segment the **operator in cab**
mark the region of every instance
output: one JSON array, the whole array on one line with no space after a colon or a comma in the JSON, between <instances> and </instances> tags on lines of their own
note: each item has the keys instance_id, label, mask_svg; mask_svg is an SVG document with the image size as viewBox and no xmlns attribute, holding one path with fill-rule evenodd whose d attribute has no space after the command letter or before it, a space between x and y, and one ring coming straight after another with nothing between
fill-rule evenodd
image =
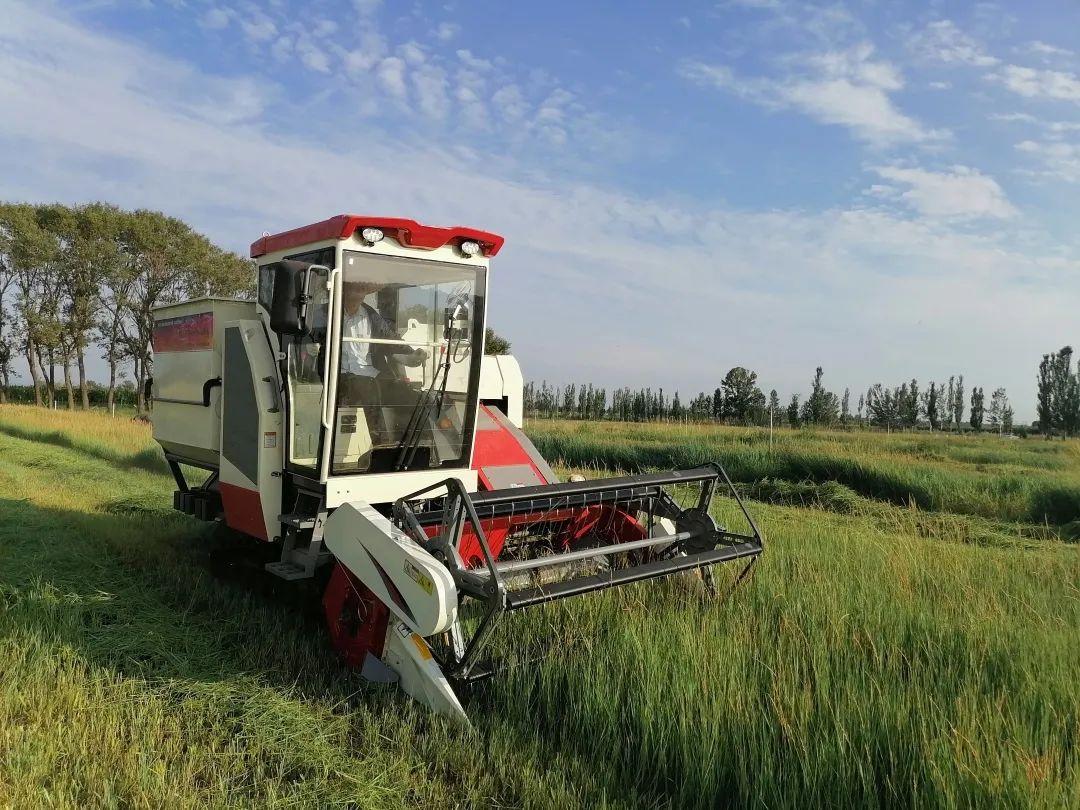
<instances>
[{"instance_id":1,"label":"operator in cab","mask_svg":"<svg viewBox=\"0 0 1080 810\"><path fill-rule=\"evenodd\" d=\"M369 425L373 432L381 432L391 427L374 421L375 411L380 407L412 407L417 399L417 392L401 379L395 368L395 364L411 367L420 366L430 356L426 350L413 348L401 342L402 337L380 312L363 299L385 288L386 284L368 280L343 282L342 340L338 392L339 404L367 408L369 415ZM373 341L394 341L394 343L372 342Z\"/></svg>"}]
</instances>

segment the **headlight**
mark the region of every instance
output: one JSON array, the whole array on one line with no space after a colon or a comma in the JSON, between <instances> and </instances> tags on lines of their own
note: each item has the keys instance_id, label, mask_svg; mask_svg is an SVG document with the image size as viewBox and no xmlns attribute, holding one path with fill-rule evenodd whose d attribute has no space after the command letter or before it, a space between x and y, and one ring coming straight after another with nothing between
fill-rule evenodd
<instances>
[{"instance_id":1,"label":"headlight","mask_svg":"<svg viewBox=\"0 0 1080 810\"><path fill-rule=\"evenodd\" d=\"M481 248L479 243L475 241L463 241L460 245L460 249L463 254L470 257L478 255L480 252Z\"/></svg>"},{"instance_id":2,"label":"headlight","mask_svg":"<svg viewBox=\"0 0 1080 810\"><path fill-rule=\"evenodd\" d=\"M374 244L380 241L384 238L384 234L381 229L373 227L364 227L361 233L362 239L370 244Z\"/></svg>"}]
</instances>

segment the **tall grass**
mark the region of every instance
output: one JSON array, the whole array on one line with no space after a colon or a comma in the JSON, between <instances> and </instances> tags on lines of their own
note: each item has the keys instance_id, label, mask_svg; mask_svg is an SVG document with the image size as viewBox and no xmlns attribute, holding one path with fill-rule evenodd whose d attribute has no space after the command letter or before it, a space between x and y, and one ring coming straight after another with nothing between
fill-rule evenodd
<instances>
[{"instance_id":1,"label":"tall grass","mask_svg":"<svg viewBox=\"0 0 1080 810\"><path fill-rule=\"evenodd\" d=\"M691 467L718 459L736 481L750 483L766 478L790 481L837 482L866 497L903 505L913 503L923 509L1006 520L1061 524L1080 519L1080 445L1073 441L1005 440L995 436L961 437L945 434L927 435L823 432L777 430L771 446L768 433L760 429L720 428L710 426L564 422L538 420L528 426L530 436L545 456L573 466L596 465L627 470Z\"/></svg>"},{"instance_id":2,"label":"tall grass","mask_svg":"<svg viewBox=\"0 0 1080 810\"><path fill-rule=\"evenodd\" d=\"M151 447L147 426L98 415L58 418L30 408L0 408L0 806L130 806L593 807L854 806L935 807L1080 805L1080 574L1075 545L1033 537L1023 546L952 543L933 521L1001 527L1002 513L979 517L871 503L860 490L852 510L833 509L804 487L805 505L752 504L769 537L767 551L750 579L725 600L708 599L693 579L630 587L513 616L501 627L494 654L504 671L465 697L476 730L464 733L427 716L390 688L365 685L339 666L327 649L313 594L268 591L220 574L218 546L201 525L170 512L171 478L145 454ZM982 475L962 444L923 450L935 474ZM877 465L914 447L857 448ZM1041 471L1069 478L1071 469L1055 447ZM734 522L733 503L717 501L717 519ZM736 571L722 571L722 589Z\"/></svg>"}]
</instances>

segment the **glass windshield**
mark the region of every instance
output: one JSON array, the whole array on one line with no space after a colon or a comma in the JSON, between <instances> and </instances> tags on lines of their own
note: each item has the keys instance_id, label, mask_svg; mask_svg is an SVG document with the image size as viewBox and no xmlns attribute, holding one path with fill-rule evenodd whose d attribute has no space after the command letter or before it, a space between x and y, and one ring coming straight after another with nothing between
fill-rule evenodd
<instances>
[{"instance_id":1,"label":"glass windshield","mask_svg":"<svg viewBox=\"0 0 1080 810\"><path fill-rule=\"evenodd\" d=\"M344 251L341 292L341 337L332 472L338 474L466 466L471 444L480 358L473 350L481 346L485 270L461 265Z\"/></svg>"}]
</instances>

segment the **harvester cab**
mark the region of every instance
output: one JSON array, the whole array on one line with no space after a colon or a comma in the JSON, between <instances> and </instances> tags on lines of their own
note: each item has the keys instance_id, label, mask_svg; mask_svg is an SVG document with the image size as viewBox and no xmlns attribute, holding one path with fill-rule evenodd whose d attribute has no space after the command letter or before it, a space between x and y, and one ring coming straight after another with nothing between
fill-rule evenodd
<instances>
[{"instance_id":1,"label":"harvester cab","mask_svg":"<svg viewBox=\"0 0 1080 810\"><path fill-rule=\"evenodd\" d=\"M745 558L744 574L763 549L760 533L721 466L563 484L521 430L523 385L519 367L511 355L484 356L488 264L504 243L498 235L469 228L436 228L405 219L342 215L305 227L261 238L250 247L258 272L257 300L196 299L155 309L154 431L177 482L174 508L271 544L279 551L266 570L286 580L326 578L323 604L332 643L346 662L372 680L393 681L436 711L464 719L456 688L489 672L482 654L500 617L512 611L624 584L698 570L709 583L712 564ZM719 485L734 499L749 528L740 534L717 527L708 508ZM205 471L202 483L189 484L192 468Z\"/></svg>"}]
</instances>

